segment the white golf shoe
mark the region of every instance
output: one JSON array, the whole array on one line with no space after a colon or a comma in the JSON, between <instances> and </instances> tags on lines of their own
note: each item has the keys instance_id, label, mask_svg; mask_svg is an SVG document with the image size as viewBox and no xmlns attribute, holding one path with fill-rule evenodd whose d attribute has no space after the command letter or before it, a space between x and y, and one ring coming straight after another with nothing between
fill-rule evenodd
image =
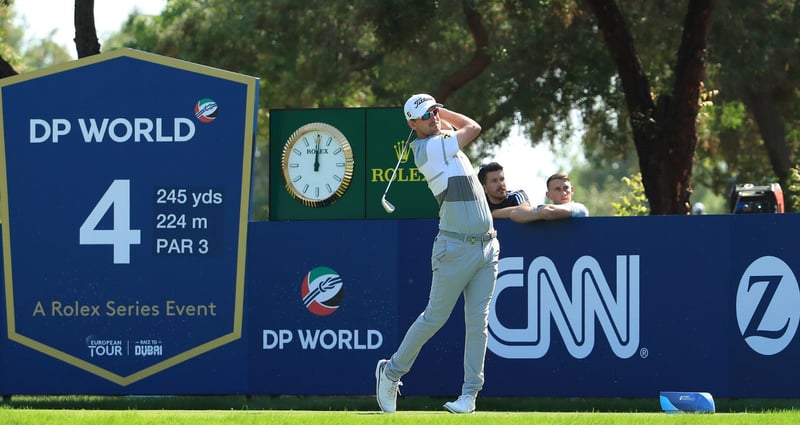
<instances>
[{"instance_id":1,"label":"white golf shoe","mask_svg":"<svg viewBox=\"0 0 800 425\"><path fill-rule=\"evenodd\" d=\"M385 413L394 413L396 410L396 400L399 393L399 386L403 384L399 381L393 381L385 375L384 371L386 364L390 361L383 359L378 361L375 372L376 382L376 398L380 408Z\"/></svg>"},{"instance_id":2,"label":"white golf shoe","mask_svg":"<svg viewBox=\"0 0 800 425\"><path fill-rule=\"evenodd\" d=\"M471 395L460 395L456 401L450 402L445 403L443 407L452 413L457 414L469 414L475 412L475 397Z\"/></svg>"}]
</instances>

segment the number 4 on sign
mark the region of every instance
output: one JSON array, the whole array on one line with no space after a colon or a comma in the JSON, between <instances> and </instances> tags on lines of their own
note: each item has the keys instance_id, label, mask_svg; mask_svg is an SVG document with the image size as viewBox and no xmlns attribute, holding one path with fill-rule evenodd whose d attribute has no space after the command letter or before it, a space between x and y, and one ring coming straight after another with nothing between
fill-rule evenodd
<instances>
[{"instance_id":1,"label":"number 4 on sign","mask_svg":"<svg viewBox=\"0 0 800 425\"><path fill-rule=\"evenodd\" d=\"M130 245L140 245L140 230L130 229L130 180L117 179L113 181L79 229L80 245L113 245L114 264L130 264ZM101 220L112 207L113 209L113 229L97 229Z\"/></svg>"}]
</instances>

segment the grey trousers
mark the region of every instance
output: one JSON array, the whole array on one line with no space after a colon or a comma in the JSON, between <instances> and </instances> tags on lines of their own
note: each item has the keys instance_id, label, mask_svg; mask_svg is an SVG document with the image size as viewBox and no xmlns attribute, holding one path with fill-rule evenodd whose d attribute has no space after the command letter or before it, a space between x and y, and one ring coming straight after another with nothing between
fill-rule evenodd
<instances>
[{"instance_id":1,"label":"grey trousers","mask_svg":"<svg viewBox=\"0 0 800 425\"><path fill-rule=\"evenodd\" d=\"M445 324L462 293L464 297L465 322L464 379L462 394L477 396L484 383L484 364L487 345L489 305L493 294L498 272L499 243L496 238L489 241L472 243L438 235L434 242L432 254L432 280L428 304L408 330L397 350L391 357L385 369L386 376L393 380L398 380L410 370L424 344Z\"/></svg>"}]
</instances>

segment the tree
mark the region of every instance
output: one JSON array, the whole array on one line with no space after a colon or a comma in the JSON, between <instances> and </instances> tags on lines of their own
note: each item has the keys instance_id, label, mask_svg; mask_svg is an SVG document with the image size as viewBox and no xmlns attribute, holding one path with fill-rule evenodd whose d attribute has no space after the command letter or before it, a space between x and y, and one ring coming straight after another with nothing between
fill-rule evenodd
<instances>
[{"instance_id":1,"label":"tree","mask_svg":"<svg viewBox=\"0 0 800 425\"><path fill-rule=\"evenodd\" d=\"M74 20L76 31L75 40L79 58L96 54L100 52L100 46L97 38L94 20L94 0L75 0L75 11ZM47 39L39 40L38 44L27 49L24 53L24 57L16 61L22 69L36 69L67 61L70 57L64 49ZM4 50L0 56L0 79L19 74L10 58L16 57L16 54L11 52L20 48L21 30L12 27L10 22L13 15L11 9L12 3L6 1L0 4L0 21L4 30L12 33L12 37L5 40L4 45L12 50Z\"/></svg>"},{"instance_id":2,"label":"tree","mask_svg":"<svg viewBox=\"0 0 800 425\"><path fill-rule=\"evenodd\" d=\"M576 106L584 111L585 121L607 120L602 104L615 105L618 94L609 91L608 77L617 66L633 124L633 135L653 213L687 213L695 139L694 126L698 98L713 1L691 1L686 15L685 42L680 51L672 93L662 95L658 108L650 97L650 86L633 49L621 50L625 43L632 48L632 39L615 2L587 1L616 61L600 58L608 55L596 38L597 30L577 4L569 0L535 3L519 1L485 4L466 0L459 2L434 2L419 0L332 2L313 10L292 2L253 0L232 3L211 0L200 7L189 0L174 1L155 31L162 37L141 37L156 43L136 47L245 73L268 76L272 90L265 90L265 107L324 107L398 104L414 90L432 92L441 102L455 101L462 110L479 119L485 130L483 147L504 139L512 123L522 123L534 140L563 136L570 132L566 118ZM628 38L610 38L612 25Z\"/></svg>"},{"instance_id":3,"label":"tree","mask_svg":"<svg viewBox=\"0 0 800 425\"><path fill-rule=\"evenodd\" d=\"M21 31L11 25L13 14L9 7L8 3L4 2L0 7L0 24L3 24L0 28L0 41L2 41L2 54L0 57L0 78L16 75L17 73L12 65L7 59L15 57L21 37Z\"/></svg>"},{"instance_id":4,"label":"tree","mask_svg":"<svg viewBox=\"0 0 800 425\"><path fill-rule=\"evenodd\" d=\"M714 42L713 56L715 65L709 82L719 91L707 121L710 131L701 134L704 148L700 153L710 152L726 158L721 177L713 173L708 177L711 185L730 187L731 177L738 178L740 183L753 182L758 184L776 181L786 190L789 186L790 169L795 166L797 160L794 154L800 145L800 82L797 29L800 24L800 2L786 0L772 0L759 2L739 1L723 2L717 12L721 25L716 25L712 35ZM793 210L792 191L787 191L787 203L788 210Z\"/></svg>"},{"instance_id":5,"label":"tree","mask_svg":"<svg viewBox=\"0 0 800 425\"><path fill-rule=\"evenodd\" d=\"M131 17L119 40L123 45L262 78L260 150L268 144L267 126L270 108L298 108L401 105L410 92L426 91L476 118L485 129L471 157L480 159L480 151L503 141L512 125L522 125L532 142L557 144L574 134L570 115L580 110L586 156L596 169L629 162L636 156L653 214L687 214L695 173L701 177L699 182L720 191L728 174L755 175L763 147L743 149L757 143L750 137L771 128L764 142L778 168L785 168L796 145L798 117L796 31L800 7L790 0L747 1L733 0L716 11L714 32L710 33L715 0L678 2L627 0L550 0L546 1L508 0L501 2L406 0L325 2L310 9L305 3L286 0L195 1L171 0L160 17ZM95 51L88 18L76 8L76 41L87 44L83 54ZM703 84L721 94L699 115L700 139L696 128ZM771 99L780 115L771 114L764 99ZM780 30L768 33L760 28L764 21ZM745 83L760 81L759 86L747 91ZM782 120L783 137L774 122ZM771 142L783 138L785 148ZM726 125L738 121L742 124L734 129ZM85 6L93 2L77 0Z\"/></svg>"},{"instance_id":6,"label":"tree","mask_svg":"<svg viewBox=\"0 0 800 425\"><path fill-rule=\"evenodd\" d=\"M700 89L704 76L708 39L711 26L711 14L715 0L690 0L685 18L681 47L679 48L674 81L671 94L661 94L654 103L651 93L651 86L638 58L631 34L616 3L602 0L586 0L595 16L600 30L619 71L619 76L624 91L645 192L649 201L652 214L690 214L691 175L696 143L696 126Z\"/></svg>"},{"instance_id":7,"label":"tree","mask_svg":"<svg viewBox=\"0 0 800 425\"><path fill-rule=\"evenodd\" d=\"M75 0L75 12L74 16L75 32L75 41L78 58L86 57L100 53L100 44L97 36L94 18L94 0Z\"/></svg>"}]
</instances>

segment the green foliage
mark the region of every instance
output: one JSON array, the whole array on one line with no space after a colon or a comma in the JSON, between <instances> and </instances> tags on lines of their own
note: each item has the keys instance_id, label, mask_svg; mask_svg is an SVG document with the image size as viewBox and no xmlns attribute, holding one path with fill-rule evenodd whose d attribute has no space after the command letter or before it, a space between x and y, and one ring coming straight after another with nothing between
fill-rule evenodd
<instances>
[{"instance_id":1,"label":"green foliage","mask_svg":"<svg viewBox=\"0 0 800 425\"><path fill-rule=\"evenodd\" d=\"M797 165L791 169L787 181L787 186L784 190L788 193L783 194L786 200L787 194L793 205L789 206L792 212L800 212L800 165Z\"/></svg>"},{"instance_id":2,"label":"green foliage","mask_svg":"<svg viewBox=\"0 0 800 425\"><path fill-rule=\"evenodd\" d=\"M70 56L63 46L58 45L48 38L43 39L25 40L25 26L16 26L13 22L15 15L12 7L0 7L0 56L10 64L18 74L51 66L71 60Z\"/></svg>"},{"instance_id":3,"label":"green foliage","mask_svg":"<svg viewBox=\"0 0 800 425\"><path fill-rule=\"evenodd\" d=\"M17 71L25 72L44 68L58 64L67 62L72 60L72 58L62 45L61 46L48 39L41 39L30 45L24 50L21 65Z\"/></svg>"},{"instance_id":4,"label":"green foliage","mask_svg":"<svg viewBox=\"0 0 800 425\"><path fill-rule=\"evenodd\" d=\"M736 101L724 103L721 107L720 122L720 130L735 131L741 130L744 126L746 121L746 111L745 106L742 102Z\"/></svg>"},{"instance_id":5,"label":"green foliage","mask_svg":"<svg viewBox=\"0 0 800 425\"><path fill-rule=\"evenodd\" d=\"M153 30L158 27L158 23L162 18L158 16L144 15L135 10L126 20L119 32L113 33L102 43L102 50L107 51L118 48L132 46L138 44L146 45L151 44L155 44L158 38L158 34Z\"/></svg>"},{"instance_id":6,"label":"green foliage","mask_svg":"<svg viewBox=\"0 0 800 425\"><path fill-rule=\"evenodd\" d=\"M372 107L400 106L410 93L422 91L445 93L440 100L475 118L485 129L479 141L471 146L474 159L505 140L514 124L522 127L533 145L540 143L564 144L581 129L584 155L594 172L578 179L583 200L598 203L589 211L610 215L613 194L623 191L618 178L632 173L628 165L638 168L624 96L613 60L585 3L574 0L471 2L427 0L355 0L348 2L317 2L314 6L291 0L170 0L160 16L131 15L120 33L105 41L103 50L127 46L261 78L254 198L256 219L267 217L269 129L269 110L280 108ZM698 195L724 198L733 183L775 181L783 170L776 170L767 155L763 132L753 115L751 93L769 93L779 112L788 153L800 151L800 58L797 53L797 2L786 0L716 2L702 108L698 121L698 142L691 183ZM654 97L672 91L675 54L680 43L687 2L616 0L632 35ZM68 60L57 48L42 41L22 51L23 29L9 27L11 7L0 7L2 57L21 72ZM477 24L489 38L484 51L492 61L483 69L472 69L476 46L467 5L478 17ZM569 117L575 114L580 117L575 123Z\"/></svg>"},{"instance_id":7,"label":"green foliage","mask_svg":"<svg viewBox=\"0 0 800 425\"><path fill-rule=\"evenodd\" d=\"M693 186L707 188L719 196L726 196L734 183L755 183L775 180L775 173L767 156L764 141L759 135L757 126L748 112L745 104L740 101L717 102L712 95L709 100L704 104L698 117L698 142L695 152L695 165L693 169Z\"/></svg>"},{"instance_id":8,"label":"green foliage","mask_svg":"<svg viewBox=\"0 0 800 425\"><path fill-rule=\"evenodd\" d=\"M800 58L797 54L797 25L800 9L796 1L772 0L754 2L745 0L716 1L711 38L712 48L705 86L718 92L711 108L703 108L707 113L699 122L697 158L702 163L694 172L700 183L719 193L727 192L734 182L759 184L779 180L776 176L784 177L795 160L794 155L800 147L800 75L796 71L800 65ZM768 150L774 153L772 159L767 155Z\"/></svg>"},{"instance_id":9,"label":"green foliage","mask_svg":"<svg viewBox=\"0 0 800 425\"><path fill-rule=\"evenodd\" d=\"M18 27L13 24L15 14L10 7L0 7L0 54L12 67L17 67L21 61L21 57L19 51L22 46L22 41L24 34L23 28Z\"/></svg>"},{"instance_id":10,"label":"green foliage","mask_svg":"<svg viewBox=\"0 0 800 425\"><path fill-rule=\"evenodd\" d=\"M629 157L625 160L616 160L602 161L595 165L584 163L572 169L569 174L576 187L575 200L585 204L590 212L591 216L612 216L616 214L613 204L621 194L629 192L627 186L622 182L622 178L637 173L637 163L635 157Z\"/></svg>"},{"instance_id":11,"label":"green foliage","mask_svg":"<svg viewBox=\"0 0 800 425\"><path fill-rule=\"evenodd\" d=\"M621 194L618 201L611 203L615 211L615 216L644 216L649 215L649 209L647 199L644 192L641 173L638 173L630 177L622 177L621 181L629 190L629 192Z\"/></svg>"}]
</instances>

